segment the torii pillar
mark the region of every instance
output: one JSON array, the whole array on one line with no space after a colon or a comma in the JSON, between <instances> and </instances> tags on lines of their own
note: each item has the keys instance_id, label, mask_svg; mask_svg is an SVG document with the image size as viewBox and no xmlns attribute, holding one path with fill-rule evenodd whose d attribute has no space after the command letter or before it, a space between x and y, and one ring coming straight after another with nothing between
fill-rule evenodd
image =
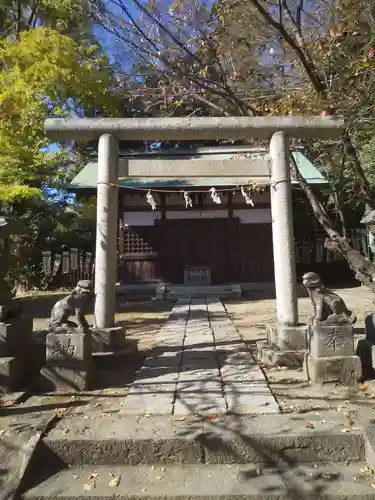
<instances>
[{"instance_id":1,"label":"torii pillar","mask_svg":"<svg viewBox=\"0 0 375 500\"><path fill-rule=\"evenodd\" d=\"M272 225L273 253L276 297L277 321L280 325L290 326L298 324L298 310L294 236L290 164L290 157L289 142L285 133L280 131L273 134L270 143L271 171L271 182L270 189Z\"/></svg>"},{"instance_id":2,"label":"torii pillar","mask_svg":"<svg viewBox=\"0 0 375 500\"><path fill-rule=\"evenodd\" d=\"M98 329L114 326L116 303L115 287L117 271L117 232L118 210L118 139L111 134L105 134L99 137L98 152L97 202L96 235L95 270L95 308L94 313L95 325Z\"/></svg>"},{"instance_id":3,"label":"torii pillar","mask_svg":"<svg viewBox=\"0 0 375 500\"><path fill-rule=\"evenodd\" d=\"M75 119L50 118L45 121L45 132L52 140L99 140L98 180L97 193L97 222L95 284L96 297L95 306L95 320L97 328L108 328L114 325L115 311L115 294L117 255L118 165L118 140L164 140L235 139L247 138L270 139L270 153L272 165L271 184L271 202L276 298L278 323L287 326L297 325L298 321L291 190L288 137L303 139L316 138L325 139L341 137L345 130L343 119L336 117L286 117L270 116L268 117L212 117L132 118L124 119L102 118ZM132 175L130 169L125 175ZM153 176L151 170L148 175Z\"/></svg>"}]
</instances>

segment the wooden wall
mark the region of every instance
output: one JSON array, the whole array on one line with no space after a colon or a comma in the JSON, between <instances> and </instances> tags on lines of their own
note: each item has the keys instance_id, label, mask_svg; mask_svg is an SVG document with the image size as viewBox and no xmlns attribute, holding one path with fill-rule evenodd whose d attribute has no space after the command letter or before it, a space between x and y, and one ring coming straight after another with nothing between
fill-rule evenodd
<instances>
[{"instance_id":1,"label":"wooden wall","mask_svg":"<svg viewBox=\"0 0 375 500\"><path fill-rule=\"evenodd\" d=\"M211 268L212 283L217 284L238 281L252 281L265 282L273 280L272 241L269 194L254 193L255 208L244 205L241 193L220 193L222 204L216 206L207 194L202 192L192 196L194 203L193 208L185 208L183 196L179 194L160 196L154 196L158 204L158 210L154 211L145 203L144 196L138 194L122 196L119 212L123 214L119 239L120 257L120 280L125 283L133 283L158 279L174 283L184 283L184 266L193 265L205 265Z\"/></svg>"}]
</instances>

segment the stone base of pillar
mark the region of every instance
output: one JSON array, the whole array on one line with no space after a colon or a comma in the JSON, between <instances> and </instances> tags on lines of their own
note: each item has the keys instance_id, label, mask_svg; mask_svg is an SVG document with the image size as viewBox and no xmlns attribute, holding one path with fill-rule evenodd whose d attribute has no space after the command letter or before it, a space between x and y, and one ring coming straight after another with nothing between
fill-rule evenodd
<instances>
[{"instance_id":1,"label":"stone base of pillar","mask_svg":"<svg viewBox=\"0 0 375 500\"><path fill-rule=\"evenodd\" d=\"M292 326L276 325L278 326L267 326L267 341L270 346L275 347L280 350L305 350L307 347L307 325L302 325Z\"/></svg>"},{"instance_id":2,"label":"stone base of pillar","mask_svg":"<svg viewBox=\"0 0 375 500\"><path fill-rule=\"evenodd\" d=\"M115 352L125 350L126 346L125 326L116 326L109 328L100 328L102 329L95 328L91 329L92 341L92 352L96 353Z\"/></svg>"},{"instance_id":3,"label":"stone base of pillar","mask_svg":"<svg viewBox=\"0 0 375 500\"><path fill-rule=\"evenodd\" d=\"M313 383L318 383L322 384L330 382L338 382L348 386L357 385L362 377L362 370L361 361L358 356L344 356L314 357L307 353L304 360L304 371L308 379Z\"/></svg>"},{"instance_id":4,"label":"stone base of pillar","mask_svg":"<svg viewBox=\"0 0 375 500\"><path fill-rule=\"evenodd\" d=\"M267 326L267 341L257 342L257 355L260 362L266 367L283 366L290 368L298 368L302 367L304 358L307 351L307 325L290 326L278 325L276 326Z\"/></svg>"}]
</instances>

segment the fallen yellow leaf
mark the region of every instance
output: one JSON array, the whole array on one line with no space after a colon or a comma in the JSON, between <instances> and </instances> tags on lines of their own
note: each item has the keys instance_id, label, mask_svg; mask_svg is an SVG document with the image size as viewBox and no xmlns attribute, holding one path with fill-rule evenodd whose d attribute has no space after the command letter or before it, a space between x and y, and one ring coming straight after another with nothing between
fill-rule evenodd
<instances>
[{"instance_id":1,"label":"fallen yellow leaf","mask_svg":"<svg viewBox=\"0 0 375 500\"><path fill-rule=\"evenodd\" d=\"M109 482L109 487L116 487L120 484L120 480L121 478L116 476L112 474L111 473L112 478Z\"/></svg>"},{"instance_id":2,"label":"fallen yellow leaf","mask_svg":"<svg viewBox=\"0 0 375 500\"><path fill-rule=\"evenodd\" d=\"M12 401L0 401L0 407L9 407L13 405L15 403Z\"/></svg>"}]
</instances>

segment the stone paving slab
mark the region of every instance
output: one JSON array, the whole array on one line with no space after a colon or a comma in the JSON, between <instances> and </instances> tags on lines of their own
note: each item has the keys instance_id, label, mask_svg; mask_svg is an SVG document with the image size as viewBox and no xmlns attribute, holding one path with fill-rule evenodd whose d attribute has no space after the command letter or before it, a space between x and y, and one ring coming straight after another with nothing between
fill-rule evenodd
<instances>
[{"instance_id":1,"label":"stone paving slab","mask_svg":"<svg viewBox=\"0 0 375 500\"><path fill-rule=\"evenodd\" d=\"M369 471L361 472L364 467L363 462L349 465L335 464L330 463L317 466L291 466L286 470L280 467L256 467L252 465L180 465L154 466L140 465L136 467L102 467L70 468L59 472L28 492L22 497L28 500L61 499L71 500L88 499L106 499L110 498L140 500L158 500L162 499L179 500L268 500L287 500L291 498L357 500L374 499L373 478Z\"/></svg>"},{"instance_id":2,"label":"stone paving slab","mask_svg":"<svg viewBox=\"0 0 375 500\"><path fill-rule=\"evenodd\" d=\"M122 406L125 413L134 414L138 406L140 415L146 412L161 415L180 415L210 413L262 414L279 412L279 408L269 388L262 370L257 364L230 319L221 301L212 297L208 299L197 298L178 300L168 319L157 335L153 352L139 371Z\"/></svg>"}]
</instances>

